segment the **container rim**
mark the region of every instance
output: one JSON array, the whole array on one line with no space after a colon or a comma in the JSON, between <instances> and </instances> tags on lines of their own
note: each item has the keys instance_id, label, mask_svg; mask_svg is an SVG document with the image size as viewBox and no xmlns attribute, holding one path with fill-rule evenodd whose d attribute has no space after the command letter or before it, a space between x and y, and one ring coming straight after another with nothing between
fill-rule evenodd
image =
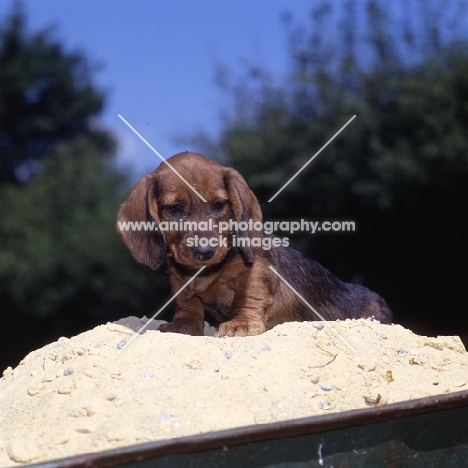
<instances>
[{"instance_id":1,"label":"container rim","mask_svg":"<svg viewBox=\"0 0 468 468\"><path fill-rule=\"evenodd\" d=\"M238 427L232 429L173 439L168 439L134 445L98 452L89 453L41 463L26 465L31 468L69 468L94 467L98 468L116 467L126 463L140 462L171 454L182 453L189 454L275 439L279 439L318 433L375 423L468 406L468 390L446 394L438 395L380 406L361 409L355 409L327 415L313 416L298 419L279 422Z\"/></svg>"}]
</instances>

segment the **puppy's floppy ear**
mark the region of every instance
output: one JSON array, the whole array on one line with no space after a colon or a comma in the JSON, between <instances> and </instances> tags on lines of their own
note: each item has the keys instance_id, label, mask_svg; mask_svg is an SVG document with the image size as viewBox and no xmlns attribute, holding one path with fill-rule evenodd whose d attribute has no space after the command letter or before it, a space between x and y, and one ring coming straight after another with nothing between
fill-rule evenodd
<instances>
[{"instance_id":1,"label":"puppy's floppy ear","mask_svg":"<svg viewBox=\"0 0 468 468\"><path fill-rule=\"evenodd\" d=\"M231 168L225 168L224 177L232 208L235 221L239 222L252 220L253 222L262 221L262 214L260 206L257 199L254 194L249 188L244 178L235 170ZM240 247L243 258L247 263L254 263L254 253L255 247L250 246ZM248 238L251 240L255 237L262 237L262 231L245 231L239 230L236 236Z\"/></svg>"},{"instance_id":2,"label":"puppy's floppy ear","mask_svg":"<svg viewBox=\"0 0 468 468\"><path fill-rule=\"evenodd\" d=\"M128 198L119 210L117 218L117 230L134 258L139 262L145 264L154 270L158 269L164 260L166 251L166 245L164 237L160 231L146 230L141 224L154 222L154 226L159 220L153 216L157 216L157 201L155 195L155 180L150 174L139 180L131 192ZM132 226L127 223L137 223ZM138 223L140 223L137 230Z\"/></svg>"}]
</instances>

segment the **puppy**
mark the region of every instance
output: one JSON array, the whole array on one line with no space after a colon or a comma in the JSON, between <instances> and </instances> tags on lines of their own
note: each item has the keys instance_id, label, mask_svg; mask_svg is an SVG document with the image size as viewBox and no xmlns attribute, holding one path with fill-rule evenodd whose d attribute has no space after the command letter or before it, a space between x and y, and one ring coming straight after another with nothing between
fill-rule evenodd
<instances>
[{"instance_id":1,"label":"puppy","mask_svg":"<svg viewBox=\"0 0 468 468\"><path fill-rule=\"evenodd\" d=\"M157 270L165 260L170 276L171 291L175 294L204 266L203 270L175 299L175 314L172 322L161 326L161 332L173 332L202 336L205 313L209 314L219 325L217 336L243 336L260 334L278 324L289 321L312 321L320 319L268 266L273 267L309 304L327 320L368 317L373 317L384 323L391 323L392 314L386 302L377 294L360 285L342 282L319 264L290 248L279 245L268 250L262 248L261 241L269 237L272 242L280 240L255 229L225 229L220 235L218 227L232 221L254 224L262 221L262 213L257 199L238 172L196 153L184 152L167 159L170 165L163 163L152 173L142 178L133 189L118 213L117 229L135 260ZM155 230L122 229L123 223L145 221L161 229Z\"/></svg>"}]
</instances>

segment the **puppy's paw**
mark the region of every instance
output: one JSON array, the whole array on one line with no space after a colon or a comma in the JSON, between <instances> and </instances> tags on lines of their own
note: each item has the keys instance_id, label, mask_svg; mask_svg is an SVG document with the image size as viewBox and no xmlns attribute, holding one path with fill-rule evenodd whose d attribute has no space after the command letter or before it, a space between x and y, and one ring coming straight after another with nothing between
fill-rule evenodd
<instances>
[{"instance_id":1,"label":"puppy's paw","mask_svg":"<svg viewBox=\"0 0 468 468\"><path fill-rule=\"evenodd\" d=\"M199 327L195 324L190 322L180 321L176 321L174 322L160 325L159 330L164 333L174 333L185 334L195 336L203 336L203 329L201 326Z\"/></svg>"},{"instance_id":2,"label":"puppy's paw","mask_svg":"<svg viewBox=\"0 0 468 468\"><path fill-rule=\"evenodd\" d=\"M249 336L258 335L265 332L265 324L261 321L254 321L243 318L235 318L235 319L219 324L219 328L215 336L220 337Z\"/></svg>"}]
</instances>

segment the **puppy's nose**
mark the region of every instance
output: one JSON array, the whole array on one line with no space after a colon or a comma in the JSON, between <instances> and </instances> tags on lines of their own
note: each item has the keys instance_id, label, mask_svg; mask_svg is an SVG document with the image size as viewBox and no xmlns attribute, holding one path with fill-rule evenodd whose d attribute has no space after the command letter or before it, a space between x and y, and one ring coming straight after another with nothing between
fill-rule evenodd
<instances>
[{"instance_id":1,"label":"puppy's nose","mask_svg":"<svg viewBox=\"0 0 468 468\"><path fill-rule=\"evenodd\" d=\"M215 250L214 248L208 245L209 246L198 246L193 248L192 251L196 259L200 261L207 261L213 257Z\"/></svg>"}]
</instances>

